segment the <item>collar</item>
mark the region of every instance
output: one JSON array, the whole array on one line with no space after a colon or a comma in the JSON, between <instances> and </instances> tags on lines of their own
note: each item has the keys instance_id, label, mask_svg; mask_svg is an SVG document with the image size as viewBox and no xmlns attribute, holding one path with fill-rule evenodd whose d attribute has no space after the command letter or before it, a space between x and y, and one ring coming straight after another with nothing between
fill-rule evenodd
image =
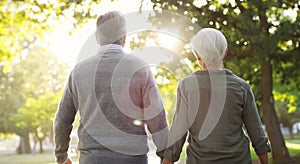
<instances>
[{"instance_id":1,"label":"collar","mask_svg":"<svg viewBox=\"0 0 300 164\"><path fill-rule=\"evenodd\" d=\"M99 51L101 52L99 53L112 52L123 52L123 47L121 45L115 44L106 44L108 45L103 45L101 46Z\"/></svg>"},{"instance_id":2,"label":"collar","mask_svg":"<svg viewBox=\"0 0 300 164\"><path fill-rule=\"evenodd\" d=\"M194 73L199 74L205 74L209 73L218 74L224 74L224 73L228 74L232 74L234 73L230 70L225 68L226 69L207 69L195 71Z\"/></svg>"}]
</instances>

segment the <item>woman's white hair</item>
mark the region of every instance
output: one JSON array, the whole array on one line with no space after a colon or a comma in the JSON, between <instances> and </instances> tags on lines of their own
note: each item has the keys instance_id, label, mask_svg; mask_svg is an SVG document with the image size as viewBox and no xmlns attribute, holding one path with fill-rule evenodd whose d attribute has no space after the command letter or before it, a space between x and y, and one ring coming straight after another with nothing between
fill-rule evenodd
<instances>
[{"instance_id":1,"label":"woman's white hair","mask_svg":"<svg viewBox=\"0 0 300 164\"><path fill-rule=\"evenodd\" d=\"M218 66L218 67L222 66L222 61L225 55L227 48L227 41L224 35L218 30L211 28L203 28L195 35L191 42L192 47L197 53L196 55L201 58L206 65L207 67L212 66Z\"/></svg>"},{"instance_id":2,"label":"woman's white hair","mask_svg":"<svg viewBox=\"0 0 300 164\"><path fill-rule=\"evenodd\" d=\"M100 45L113 44L122 44L124 37L126 34L127 29L126 28L126 22L124 17L120 12L116 11L110 11L103 15L100 15L97 20L97 24L96 37L97 41Z\"/></svg>"}]
</instances>

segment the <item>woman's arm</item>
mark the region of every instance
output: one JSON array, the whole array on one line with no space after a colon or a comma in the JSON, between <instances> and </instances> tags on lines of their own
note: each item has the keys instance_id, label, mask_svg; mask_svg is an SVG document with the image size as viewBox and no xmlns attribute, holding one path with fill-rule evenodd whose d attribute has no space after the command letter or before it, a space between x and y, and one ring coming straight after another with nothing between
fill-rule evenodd
<instances>
[{"instance_id":1,"label":"woman's arm","mask_svg":"<svg viewBox=\"0 0 300 164\"><path fill-rule=\"evenodd\" d=\"M268 164L268 154L266 153L267 154L263 154L258 156L261 163L262 164Z\"/></svg>"},{"instance_id":2,"label":"woman's arm","mask_svg":"<svg viewBox=\"0 0 300 164\"><path fill-rule=\"evenodd\" d=\"M267 153L270 152L270 147L268 143L268 139L262 126L261 120L257 109L254 96L250 87L251 86L247 86L246 90L244 111L242 117L243 117L243 121L247 130L248 136L249 136L252 143L252 145L257 155L263 164L268 163L268 157Z\"/></svg>"},{"instance_id":3,"label":"woman's arm","mask_svg":"<svg viewBox=\"0 0 300 164\"><path fill-rule=\"evenodd\" d=\"M183 93L182 81L178 83L177 93L176 110L174 114L172 123L168 137L168 143L167 148L164 153L164 157L166 162L175 162L180 158L180 154L182 150L182 148L186 140L187 133L189 128L188 121L188 109L187 100Z\"/></svg>"}]
</instances>

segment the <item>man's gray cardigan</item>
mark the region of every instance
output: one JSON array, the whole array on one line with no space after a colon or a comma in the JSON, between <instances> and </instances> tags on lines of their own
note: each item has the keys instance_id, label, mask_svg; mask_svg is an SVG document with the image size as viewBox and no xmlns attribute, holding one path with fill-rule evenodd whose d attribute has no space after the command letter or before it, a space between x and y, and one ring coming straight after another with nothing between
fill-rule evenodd
<instances>
[{"instance_id":1,"label":"man's gray cardigan","mask_svg":"<svg viewBox=\"0 0 300 164\"><path fill-rule=\"evenodd\" d=\"M81 152L90 153L95 153L105 158L128 158L141 155L146 155L148 151L147 139L148 139L145 129L145 124L152 135L153 140L157 147L157 152L163 151L166 145L168 128L163 105L150 70L146 63L133 55L129 55L124 53L121 46L115 44L102 46L98 54L76 65L70 74L69 79L67 83L57 111L54 124L55 142L55 155L58 161L64 161L68 158L67 154L72 126L76 113L79 112L80 118L80 124L78 130L78 135L79 139L78 148ZM162 153L157 153L162 157Z\"/></svg>"}]
</instances>

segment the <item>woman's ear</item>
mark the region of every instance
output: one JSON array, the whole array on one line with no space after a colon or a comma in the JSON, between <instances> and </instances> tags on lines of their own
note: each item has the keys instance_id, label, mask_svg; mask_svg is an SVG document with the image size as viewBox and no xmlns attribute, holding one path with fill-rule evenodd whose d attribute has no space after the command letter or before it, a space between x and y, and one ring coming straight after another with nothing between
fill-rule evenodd
<instances>
[{"instance_id":1,"label":"woman's ear","mask_svg":"<svg viewBox=\"0 0 300 164\"><path fill-rule=\"evenodd\" d=\"M206 69L207 68L205 64L201 58L197 51L194 50L193 53L194 51L194 55L195 55L197 60L199 64L202 69Z\"/></svg>"},{"instance_id":2,"label":"woman's ear","mask_svg":"<svg viewBox=\"0 0 300 164\"><path fill-rule=\"evenodd\" d=\"M201 58L199 56L198 52L196 50L192 49L192 51L197 60L201 60Z\"/></svg>"},{"instance_id":3,"label":"woman's ear","mask_svg":"<svg viewBox=\"0 0 300 164\"><path fill-rule=\"evenodd\" d=\"M225 51L223 59L227 56L228 50L228 46Z\"/></svg>"}]
</instances>

